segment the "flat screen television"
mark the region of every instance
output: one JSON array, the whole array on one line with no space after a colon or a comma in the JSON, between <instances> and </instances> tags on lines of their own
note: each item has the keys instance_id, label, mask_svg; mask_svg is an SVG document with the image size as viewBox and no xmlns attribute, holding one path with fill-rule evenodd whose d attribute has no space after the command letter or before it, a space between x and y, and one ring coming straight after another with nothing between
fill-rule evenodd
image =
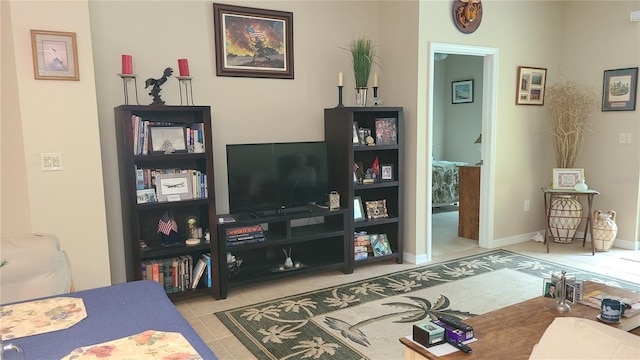
<instances>
[{"instance_id":1,"label":"flat screen television","mask_svg":"<svg viewBox=\"0 0 640 360\"><path fill-rule=\"evenodd\" d=\"M312 142L267 143L247 144L230 144L226 145L228 182L229 188L229 205L231 213L247 213L260 216L281 213L290 213L307 210L309 203L326 204L328 191L327 148L326 142Z\"/></svg>"}]
</instances>

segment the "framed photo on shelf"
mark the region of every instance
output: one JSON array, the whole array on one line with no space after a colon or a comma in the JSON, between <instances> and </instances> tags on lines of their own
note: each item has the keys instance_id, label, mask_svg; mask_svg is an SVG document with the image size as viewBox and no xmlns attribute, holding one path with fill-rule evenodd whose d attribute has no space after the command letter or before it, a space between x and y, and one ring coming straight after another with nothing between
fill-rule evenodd
<instances>
[{"instance_id":1,"label":"framed photo on shelf","mask_svg":"<svg viewBox=\"0 0 640 360\"><path fill-rule=\"evenodd\" d=\"M381 200L371 201L365 202L366 206L367 216L368 219L373 219L384 218L388 217L387 209L386 204L386 199Z\"/></svg>"},{"instance_id":2,"label":"framed photo on shelf","mask_svg":"<svg viewBox=\"0 0 640 360\"><path fill-rule=\"evenodd\" d=\"M547 69L543 68L519 66L518 69L516 95L516 105L544 105L544 99L546 83L546 77Z\"/></svg>"},{"instance_id":3,"label":"framed photo on shelf","mask_svg":"<svg viewBox=\"0 0 640 360\"><path fill-rule=\"evenodd\" d=\"M559 189L574 190L576 183L580 180L584 180L584 169L580 168L553 168L553 189Z\"/></svg>"},{"instance_id":4,"label":"framed photo on shelf","mask_svg":"<svg viewBox=\"0 0 640 360\"><path fill-rule=\"evenodd\" d=\"M543 296L549 298L556 298L557 291L556 287L556 283L552 281L549 279L544 279L543 284Z\"/></svg>"},{"instance_id":5,"label":"framed photo on shelf","mask_svg":"<svg viewBox=\"0 0 640 360\"><path fill-rule=\"evenodd\" d=\"M355 196L354 199L354 221L360 221L365 220L363 207L362 200L360 196Z\"/></svg>"},{"instance_id":6,"label":"framed photo on shelf","mask_svg":"<svg viewBox=\"0 0 640 360\"><path fill-rule=\"evenodd\" d=\"M638 75L638 67L631 68L608 70L604 70L602 111L635 111L636 107L636 99Z\"/></svg>"},{"instance_id":7,"label":"framed photo on shelf","mask_svg":"<svg viewBox=\"0 0 640 360\"><path fill-rule=\"evenodd\" d=\"M186 139L186 132L184 126L149 126L149 130L151 153L159 154L162 153L182 153L187 152Z\"/></svg>"},{"instance_id":8,"label":"framed photo on shelf","mask_svg":"<svg viewBox=\"0 0 640 360\"><path fill-rule=\"evenodd\" d=\"M393 180L393 165L391 164L382 164L381 167L381 180L384 181L389 181Z\"/></svg>"},{"instance_id":9,"label":"framed photo on shelf","mask_svg":"<svg viewBox=\"0 0 640 360\"><path fill-rule=\"evenodd\" d=\"M354 121L353 124L353 128L352 143L357 145L360 144L359 134L358 129L358 125L356 121Z\"/></svg>"},{"instance_id":10,"label":"framed photo on shelf","mask_svg":"<svg viewBox=\"0 0 640 360\"><path fill-rule=\"evenodd\" d=\"M137 204L150 203L158 202L156 194L155 189L140 189L136 191L137 193Z\"/></svg>"},{"instance_id":11,"label":"framed photo on shelf","mask_svg":"<svg viewBox=\"0 0 640 360\"><path fill-rule=\"evenodd\" d=\"M294 79L293 57L293 13L291 12L262 9L213 3L216 61L216 76Z\"/></svg>"},{"instance_id":12,"label":"framed photo on shelf","mask_svg":"<svg viewBox=\"0 0 640 360\"><path fill-rule=\"evenodd\" d=\"M462 81L455 81L451 83L452 91L452 104L471 103L473 102L473 90L474 80L464 80Z\"/></svg>"},{"instance_id":13,"label":"framed photo on shelf","mask_svg":"<svg viewBox=\"0 0 640 360\"><path fill-rule=\"evenodd\" d=\"M378 234L370 235L371 246L373 250L374 256L381 256L388 255L392 254L392 250L387 237L386 233L381 233L383 234Z\"/></svg>"},{"instance_id":14,"label":"framed photo on shelf","mask_svg":"<svg viewBox=\"0 0 640 360\"><path fill-rule=\"evenodd\" d=\"M397 118L379 118L375 120L375 125L376 145L393 145L397 144Z\"/></svg>"},{"instance_id":15,"label":"framed photo on shelf","mask_svg":"<svg viewBox=\"0 0 640 360\"><path fill-rule=\"evenodd\" d=\"M31 36L34 76L36 80L66 80L79 81L79 75L77 55L76 33L72 32L47 31L37 30L30 30Z\"/></svg>"},{"instance_id":16,"label":"framed photo on shelf","mask_svg":"<svg viewBox=\"0 0 640 360\"><path fill-rule=\"evenodd\" d=\"M176 174L157 174L155 177L157 197L159 202L189 200L193 198L191 186L192 182L191 175L187 173L180 173Z\"/></svg>"}]
</instances>

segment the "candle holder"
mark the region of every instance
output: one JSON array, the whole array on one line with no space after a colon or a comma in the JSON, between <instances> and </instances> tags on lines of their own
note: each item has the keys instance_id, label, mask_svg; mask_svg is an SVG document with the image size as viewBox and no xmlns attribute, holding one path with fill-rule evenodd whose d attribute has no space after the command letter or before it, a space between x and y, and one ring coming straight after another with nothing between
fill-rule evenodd
<instances>
[{"instance_id":1,"label":"candle holder","mask_svg":"<svg viewBox=\"0 0 640 360\"><path fill-rule=\"evenodd\" d=\"M373 105L375 106L382 105L382 99L378 97L378 88L379 87L375 86L373 88Z\"/></svg>"},{"instance_id":2,"label":"candle holder","mask_svg":"<svg viewBox=\"0 0 640 360\"><path fill-rule=\"evenodd\" d=\"M129 105L128 83L133 79L134 85L136 103L139 105L138 95L137 88L137 84L136 75L132 74L118 74L122 79L123 80L124 98L124 105Z\"/></svg>"},{"instance_id":3,"label":"candle holder","mask_svg":"<svg viewBox=\"0 0 640 360\"><path fill-rule=\"evenodd\" d=\"M343 102L343 86L341 85L340 85L336 87L338 87L338 105L335 107L344 107Z\"/></svg>"},{"instance_id":4,"label":"candle holder","mask_svg":"<svg viewBox=\"0 0 640 360\"><path fill-rule=\"evenodd\" d=\"M192 89L192 82L191 84L192 77L186 76L179 76L175 77L177 78L179 82L180 95L181 103L179 104L183 105L183 94L182 87L184 86L184 101L188 107L189 103L189 99L191 101L191 105L194 106L193 96Z\"/></svg>"}]
</instances>

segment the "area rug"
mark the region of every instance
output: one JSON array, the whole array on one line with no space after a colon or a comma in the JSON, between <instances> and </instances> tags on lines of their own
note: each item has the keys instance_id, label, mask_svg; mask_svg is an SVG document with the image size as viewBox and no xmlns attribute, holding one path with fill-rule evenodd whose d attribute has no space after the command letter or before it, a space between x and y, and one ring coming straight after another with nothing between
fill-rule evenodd
<instances>
[{"instance_id":1,"label":"area rug","mask_svg":"<svg viewBox=\"0 0 640 360\"><path fill-rule=\"evenodd\" d=\"M543 290L543 279L563 270L579 279L596 281L634 291L640 291L640 285L504 250L494 250L480 254L423 266L386 275L215 313L218 317L243 344L259 359L398 359L403 357L404 350L398 339L411 334L413 324L426 322L442 314L456 316L462 320L541 295Z\"/></svg>"}]
</instances>

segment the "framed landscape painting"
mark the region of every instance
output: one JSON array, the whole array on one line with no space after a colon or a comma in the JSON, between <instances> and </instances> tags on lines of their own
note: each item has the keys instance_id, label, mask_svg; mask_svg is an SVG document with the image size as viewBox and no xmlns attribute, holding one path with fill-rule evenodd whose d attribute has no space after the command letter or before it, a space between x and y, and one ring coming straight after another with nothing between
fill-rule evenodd
<instances>
[{"instance_id":1,"label":"framed landscape painting","mask_svg":"<svg viewBox=\"0 0 640 360\"><path fill-rule=\"evenodd\" d=\"M636 97L638 73L638 67L633 68L617 69L604 71L603 90L602 111L634 111L636 107Z\"/></svg>"},{"instance_id":2,"label":"framed landscape painting","mask_svg":"<svg viewBox=\"0 0 640 360\"><path fill-rule=\"evenodd\" d=\"M473 80L464 80L462 81L456 81L452 82L452 104L469 103L473 103Z\"/></svg>"},{"instance_id":3,"label":"framed landscape painting","mask_svg":"<svg viewBox=\"0 0 640 360\"><path fill-rule=\"evenodd\" d=\"M216 72L218 76L294 79L293 62L293 13L289 12L237 6L213 3L216 61Z\"/></svg>"}]
</instances>

